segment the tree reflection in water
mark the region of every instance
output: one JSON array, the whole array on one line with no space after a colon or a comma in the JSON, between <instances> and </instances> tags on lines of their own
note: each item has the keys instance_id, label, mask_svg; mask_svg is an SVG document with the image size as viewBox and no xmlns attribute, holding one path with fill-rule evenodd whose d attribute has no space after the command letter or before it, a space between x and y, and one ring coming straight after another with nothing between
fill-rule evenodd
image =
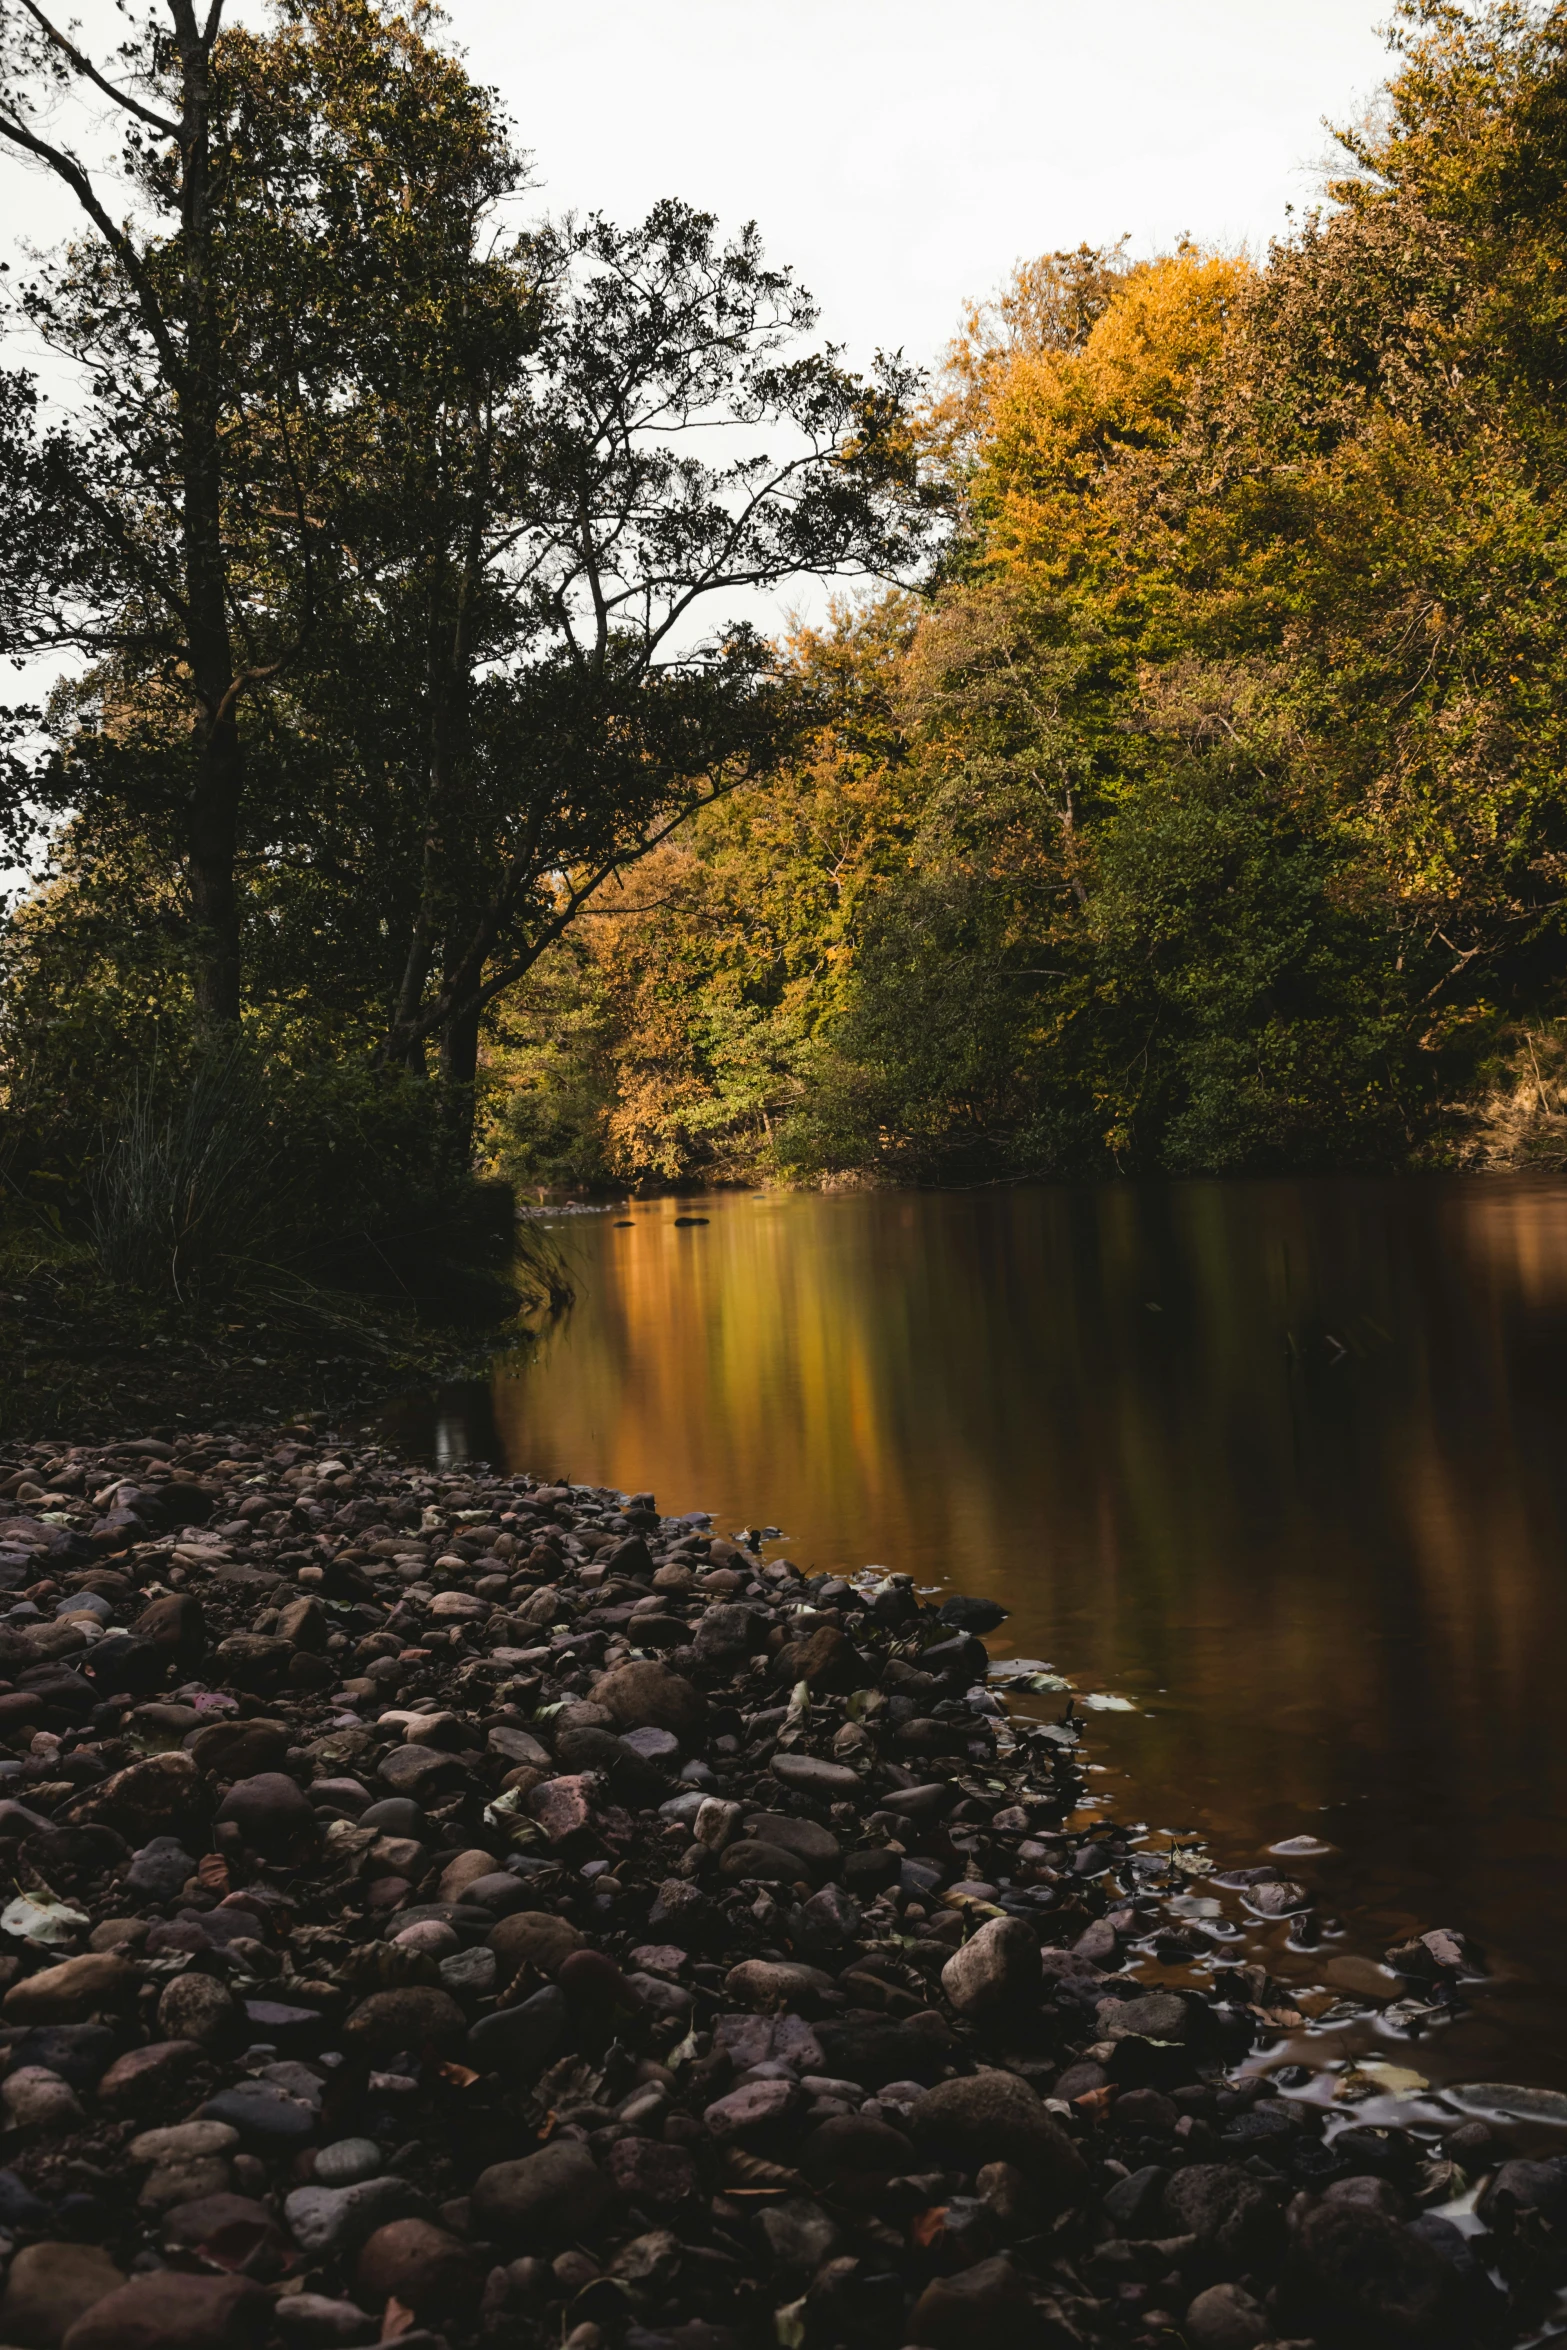
<instances>
[{"instance_id":1,"label":"tree reflection in water","mask_svg":"<svg viewBox=\"0 0 1567 2350\"><path fill-rule=\"evenodd\" d=\"M398 1441L501 1457L511 1466L658 1493L664 1507L712 1510L721 1526L776 1522L802 1565L884 1564L1000 1598L1015 1612L991 1647L1051 1660L1084 1690L1114 1690L1140 1706L1093 1723L1107 1800L1121 1815L1204 1832L1235 1862L1309 1829L1339 1848L1319 1881L1363 1949L1440 1920L1465 1927L1516 1977L1464 2033L1463 2067L1567 2081L1567 2023L1550 2012L1567 1979L1567 1782L1560 1691L1567 1658L1567 1184L1493 1179L1414 1183L1325 1180L917 1193L722 1195L702 1201L705 1227L674 1229L690 1201L639 1204L631 1219L576 1218L562 1236L579 1271L580 1300L528 1362L393 1415Z\"/></svg>"}]
</instances>

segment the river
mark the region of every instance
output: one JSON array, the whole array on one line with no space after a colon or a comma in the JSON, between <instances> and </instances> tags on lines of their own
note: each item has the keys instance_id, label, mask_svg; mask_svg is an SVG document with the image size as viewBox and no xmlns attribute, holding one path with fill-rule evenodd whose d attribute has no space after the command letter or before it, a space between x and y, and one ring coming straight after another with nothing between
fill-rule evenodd
<instances>
[{"instance_id":1,"label":"river","mask_svg":"<svg viewBox=\"0 0 1567 2350\"><path fill-rule=\"evenodd\" d=\"M1556 1180L1322 1180L822 1195L734 1192L561 1219L555 1230L575 1269L578 1301L527 1357L391 1414L403 1445L657 1495L663 1509L711 1511L718 1528L775 1525L803 1567L885 1566L1001 1600L1014 1612L990 1648L1052 1664L1080 1693L1130 1705L1093 1715L1090 1743L1105 1815L1206 1834L1221 1865L1251 1865L1281 1840L1310 1834L1332 1847L1310 1876L1347 1949L1370 1953L1436 1923L1459 1927L1485 1947L1493 1979L1431 2070L1567 2087L1567 1186ZM1284 1953L1278 1964L1306 1980L1320 1960Z\"/></svg>"}]
</instances>

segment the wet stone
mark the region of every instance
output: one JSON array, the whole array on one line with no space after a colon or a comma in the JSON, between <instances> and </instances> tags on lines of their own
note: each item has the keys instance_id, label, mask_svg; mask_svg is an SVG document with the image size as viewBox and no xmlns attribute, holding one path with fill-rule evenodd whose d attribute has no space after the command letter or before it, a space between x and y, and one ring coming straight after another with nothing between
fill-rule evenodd
<instances>
[{"instance_id":1,"label":"wet stone","mask_svg":"<svg viewBox=\"0 0 1567 2350\"><path fill-rule=\"evenodd\" d=\"M1162 2222L1163 2193L1170 2174L1166 2168L1149 2164L1117 2181L1103 2196L1101 2206L1117 2235L1129 2238L1157 2235Z\"/></svg>"}]
</instances>

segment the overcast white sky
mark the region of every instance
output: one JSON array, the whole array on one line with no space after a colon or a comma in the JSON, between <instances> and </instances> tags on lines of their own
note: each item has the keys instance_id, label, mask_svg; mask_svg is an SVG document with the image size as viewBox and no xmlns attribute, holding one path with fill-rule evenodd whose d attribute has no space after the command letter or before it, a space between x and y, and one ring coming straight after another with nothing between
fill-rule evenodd
<instances>
[{"instance_id":1,"label":"overcast white sky","mask_svg":"<svg viewBox=\"0 0 1567 2350\"><path fill-rule=\"evenodd\" d=\"M1380 30L1392 0L916 0L611 0L571 7L558 0L446 0L451 30L478 75L500 89L537 164L543 204L638 215L659 196L676 194L736 223L755 217L773 258L792 262L822 303L824 329L864 361L878 345L934 358L952 330L965 297L992 289L1021 255L1130 233L1138 252L1167 247L1185 230L1202 242L1263 246L1314 198L1331 141L1322 124L1360 116L1391 63Z\"/></svg>"},{"instance_id":2,"label":"overcast white sky","mask_svg":"<svg viewBox=\"0 0 1567 2350\"><path fill-rule=\"evenodd\" d=\"M1324 124L1360 118L1391 64L1381 29L1392 0L949 0L576 0L446 0L449 30L477 75L498 87L535 162L540 210L599 208L625 221L668 194L702 205L731 227L755 218L773 259L792 263L822 305L822 329L863 366L880 347L926 362L938 359L968 297L997 288L1017 259L1054 247L1131 236L1136 253L1160 251L1187 231L1201 243L1262 249L1316 198L1333 143ZM0 171L0 246L74 229L69 202L48 180ZM756 615L764 627L821 606L822 593L803 583ZM115 20L107 0L84 0L84 30L102 55ZM7 697L42 692L42 677L5 678Z\"/></svg>"},{"instance_id":3,"label":"overcast white sky","mask_svg":"<svg viewBox=\"0 0 1567 2350\"><path fill-rule=\"evenodd\" d=\"M1137 254L1168 248L1179 236L1258 252L1316 199L1333 144L1325 123L1358 120L1375 97L1391 62L1381 28L1394 0L977 0L606 0L445 0L449 33L477 75L497 87L536 166L538 209L600 209L627 221L667 194L695 203L734 227L755 218L772 259L791 263L822 305L822 328L862 365L881 347L926 363L939 357L968 297L995 290L1016 260L1050 248L1129 237ZM74 206L53 181L0 164L0 251L75 232ZM118 26L111 0L77 0L88 48L107 58ZM233 14L258 17L262 0L229 0Z\"/></svg>"}]
</instances>

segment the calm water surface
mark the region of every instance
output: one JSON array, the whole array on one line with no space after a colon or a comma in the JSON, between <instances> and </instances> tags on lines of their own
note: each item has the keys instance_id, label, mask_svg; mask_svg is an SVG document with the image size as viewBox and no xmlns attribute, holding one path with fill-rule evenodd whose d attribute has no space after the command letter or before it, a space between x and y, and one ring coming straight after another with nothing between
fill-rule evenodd
<instances>
[{"instance_id":1,"label":"calm water surface","mask_svg":"<svg viewBox=\"0 0 1567 2350\"><path fill-rule=\"evenodd\" d=\"M1275 1841L1310 1831L1335 1847L1312 1879L1360 1951L1448 1922L1483 1942L1497 1978L1474 2017L1419 2060L1441 2075L1567 2082L1567 1185L1493 1179L1424 1185L1349 1181L842 1195L743 1194L646 1204L557 1228L577 1270L579 1301L528 1362L400 1410L399 1440L580 1481L655 1490L663 1509L710 1509L719 1528L775 1523L802 1567L886 1566L1002 1599L1014 1613L991 1649L1047 1659L1086 1692L1128 1697L1137 1710L1099 1716L1091 1736L1107 1813L1208 1834L1222 1863L1252 1863Z\"/></svg>"}]
</instances>

